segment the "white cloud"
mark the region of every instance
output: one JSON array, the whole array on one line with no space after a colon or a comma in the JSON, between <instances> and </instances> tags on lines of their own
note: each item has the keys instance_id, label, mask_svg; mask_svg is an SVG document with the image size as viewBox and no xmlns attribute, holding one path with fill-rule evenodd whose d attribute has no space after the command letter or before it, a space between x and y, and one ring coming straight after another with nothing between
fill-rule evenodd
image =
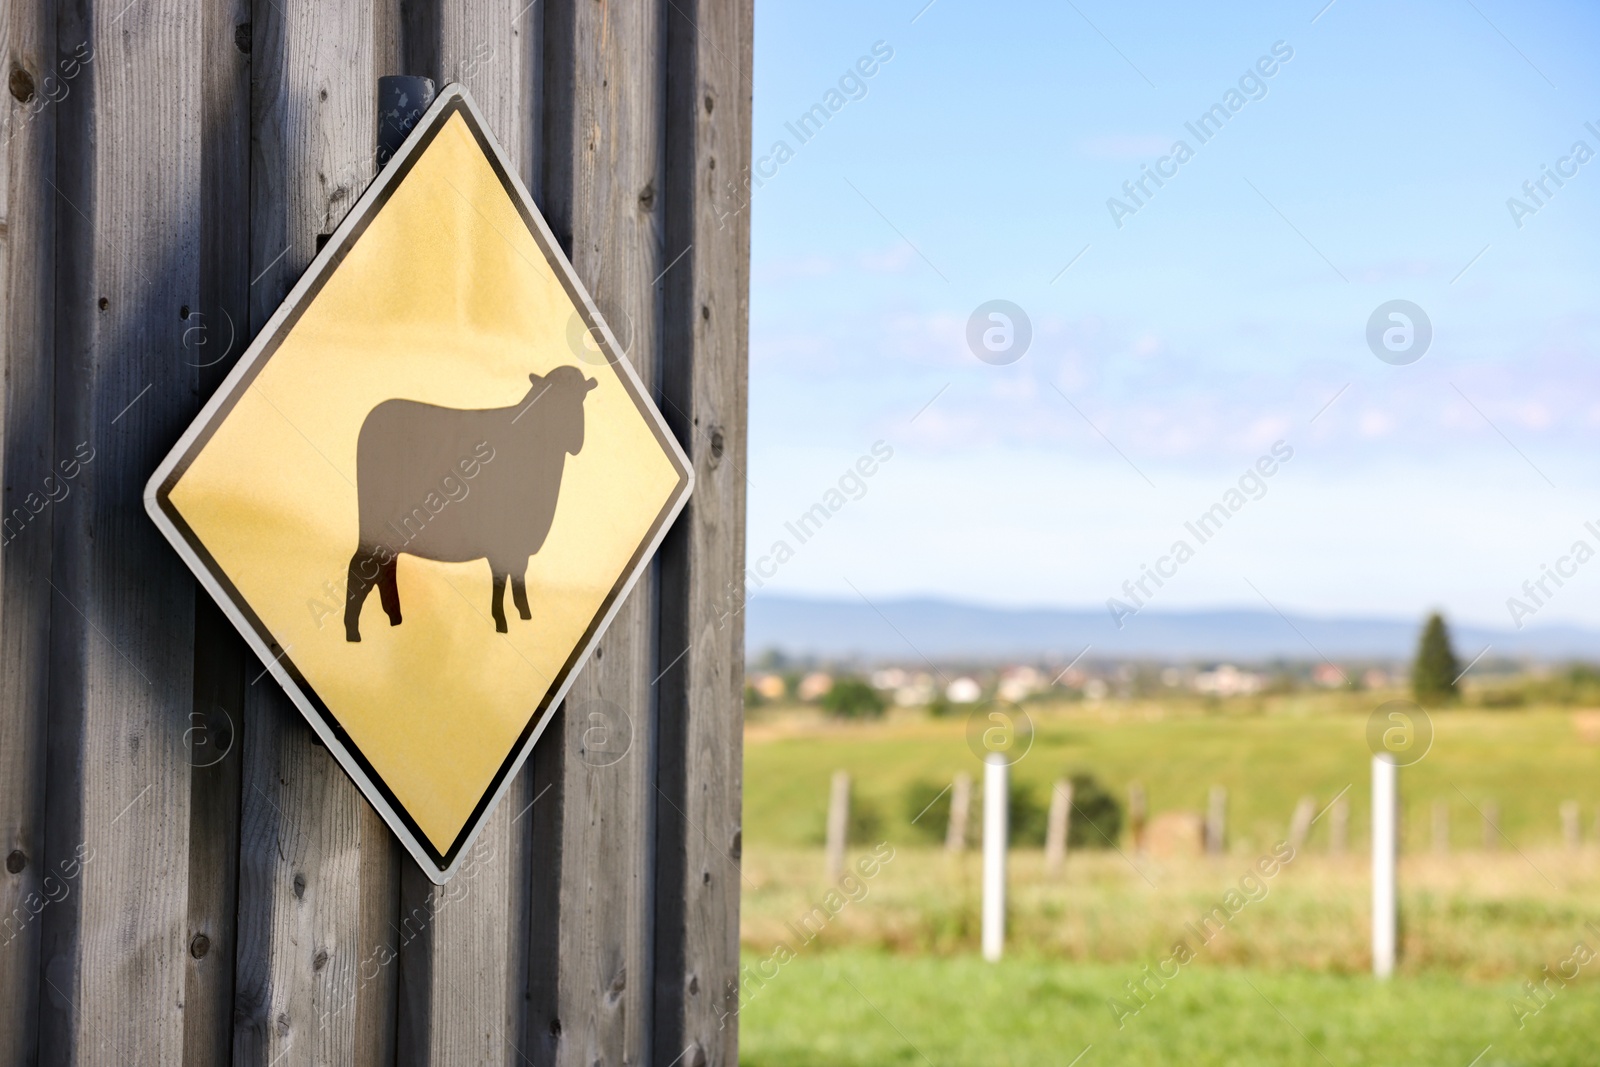
<instances>
[{"instance_id":1,"label":"white cloud","mask_svg":"<svg viewBox=\"0 0 1600 1067\"><path fill-rule=\"evenodd\" d=\"M916 258L914 250L903 242L883 250L864 252L859 258L858 262L863 269L873 273L894 274L903 273L912 266Z\"/></svg>"},{"instance_id":2,"label":"white cloud","mask_svg":"<svg viewBox=\"0 0 1600 1067\"><path fill-rule=\"evenodd\" d=\"M1150 158L1166 152L1174 142L1174 137L1152 134L1125 134L1099 135L1078 142L1078 152L1090 159L1123 161Z\"/></svg>"}]
</instances>

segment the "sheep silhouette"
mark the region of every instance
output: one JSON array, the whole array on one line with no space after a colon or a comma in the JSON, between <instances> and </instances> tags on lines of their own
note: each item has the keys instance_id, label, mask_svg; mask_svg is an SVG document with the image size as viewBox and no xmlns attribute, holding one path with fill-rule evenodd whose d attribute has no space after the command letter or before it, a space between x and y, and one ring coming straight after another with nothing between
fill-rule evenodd
<instances>
[{"instance_id":1,"label":"sheep silhouette","mask_svg":"<svg viewBox=\"0 0 1600 1067\"><path fill-rule=\"evenodd\" d=\"M400 553L444 563L487 559L493 578L492 612L498 633L508 631L502 598L508 578L521 619L532 619L524 580L530 558L542 548L552 524L567 454L576 454L584 447L584 400L597 383L572 366L559 366L546 375L530 374L531 390L516 406L485 409L454 409L399 398L379 403L365 418L358 439L359 544L349 563L345 623L347 641L359 642L360 609L375 584L392 627L402 623L397 567Z\"/></svg>"}]
</instances>

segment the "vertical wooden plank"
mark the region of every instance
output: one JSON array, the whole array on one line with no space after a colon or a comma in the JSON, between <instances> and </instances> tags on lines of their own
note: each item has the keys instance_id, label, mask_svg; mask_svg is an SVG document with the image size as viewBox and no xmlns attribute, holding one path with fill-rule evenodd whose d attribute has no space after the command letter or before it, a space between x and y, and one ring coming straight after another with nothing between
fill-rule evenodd
<instances>
[{"instance_id":1,"label":"vertical wooden plank","mask_svg":"<svg viewBox=\"0 0 1600 1067\"><path fill-rule=\"evenodd\" d=\"M682 258L666 275L664 410L694 463L697 490L662 551L663 579L661 721L655 1040L654 1061L691 1067L737 1063L737 991L741 832L743 637L749 249L749 193L753 11L750 0L674 0L665 16L668 46L666 254Z\"/></svg>"},{"instance_id":2,"label":"vertical wooden plank","mask_svg":"<svg viewBox=\"0 0 1600 1067\"><path fill-rule=\"evenodd\" d=\"M249 655L243 641L207 594L196 587L194 700L186 730L192 802L189 832L189 883L184 1063L190 1067L208 1067L229 1059L233 1028L243 701ZM202 264L198 305L189 309L181 359L195 382L197 404L210 396L242 352L248 339L248 242L240 239L241 221L249 219L250 0L222 0L203 9Z\"/></svg>"},{"instance_id":3,"label":"vertical wooden plank","mask_svg":"<svg viewBox=\"0 0 1600 1067\"><path fill-rule=\"evenodd\" d=\"M396 851L388 833L270 677L257 677L246 688L244 734L236 1017L233 1061L238 1064L378 1063L393 1055L395 967L374 939L394 909ZM398 58L398 15L392 5L290 4L255 2L252 20L252 124L249 299L252 329L259 329L318 250L318 236L332 231L374 174L376 78L391 71Z\"/></svg>"},{"instance_id":4,"label":"vertical wooden plank","mask_svg":"<svg viewBox=\"0 0 1600 1067\"><path fill-rule=\"evenodd\" d=\"M515 1064L525 1062L524 1014L526 939L519 935L529 910L526 869L531 838L527 814L529 773L521 774L479 836L460 873L447 887L432 886L420 871L408 870L403 879L401 916L415 919L416 934L403 945L400 1064ZM489 126L527 182L532 176L533 82L540 19L525 0L428 0L406 4L404 49L410 73L433 77L439 86L459 81L473 94Z\"/></svg>"},{"instance_id":5,"label":"vertical wooden plank","mask_svg":"<svg viewBox=\"0 0 1600 1067\"><path fill-rule=\"evenodd\" d=\"M45 886L44 841L46 707L52 590L48 582L53 514L47 477L55 486L52 449L53 241L54 109L39 88L46 74L57 78L54 22L42 0L14 0L0 17L0 51L8 80L4 127L0 131L0 421L0 469L3 473L0 522L0 1063L31 1063L36 1049L40 929L37 912L65 888L58 873Z\"/></svg>"},{"instance_id":6,"label":"vertical wooden plank","mask_svg":"<svg viewBox=\"0 0 1600 1067\"><path fill-rule=\"evenodd\" d=\"M535 837L536 863L559 854L559 918L554 961L540 933L533 933L532 987L556 1000L530 1005L530 1028L544 1040L549 1061L562 1064L633 1063L649 1057L653 907L652 855L655 799L655 655L657 584L653 573L637 584L568 695L562 714L559 843ZM656 381L660 363L660 300L657 279L666 265L662 243L664 5L587 0L551 0L545 9L543 90L545 119L544 208L554 231L567 248L575 268L646 383ZM632 742L621 760L584 758L591 714L600 716L608 733L627 730ZM533 931L557 918L547 911L530 917Z\"/></svg>"},{"instance_id":7,"label":"vertical wooden plank","mask_svg":"<svg viewBox=\"0 0 1600 1067\"><path fill-rule=\"evenodd\" d=\"M81 458L74 491L54 506L47 865L78 864L73 892L44 911L39 1060L52 1063L178 1063L183 1055L190 792L185 732L192 703L194 584L143 513L141 494L147 476L193 411L193 374L178 358L187 324L180 309L199 304L202 40L189 4L148 0L136 5L85 3L60 9L60 42L85 46L85 65L57 109L56 459Z\"/></svg>"}]
</instances>

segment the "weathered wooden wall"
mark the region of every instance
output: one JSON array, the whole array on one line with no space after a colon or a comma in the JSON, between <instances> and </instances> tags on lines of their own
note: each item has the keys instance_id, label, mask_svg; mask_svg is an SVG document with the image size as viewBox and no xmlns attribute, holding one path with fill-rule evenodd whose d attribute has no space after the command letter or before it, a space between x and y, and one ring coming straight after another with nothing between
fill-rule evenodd
<instances>
[{"instance_id":1,"label":"weathered wooden wall","mask_svg":"<svg viewBox=\"0 0 1600 1067\"><path fill-rule=\"evenodd\" d=\"M750 0L74 0L11 0L0 17L8 96L0 153L0 501L0 1064L730 1064L736 1062L743 540L751 30ZM139 497L145 478L375 174L376 78L395 72L467 84L695 464L698 490L457 879L442 890L427 883L147 521Z\"/></svg>"}]
</instances>

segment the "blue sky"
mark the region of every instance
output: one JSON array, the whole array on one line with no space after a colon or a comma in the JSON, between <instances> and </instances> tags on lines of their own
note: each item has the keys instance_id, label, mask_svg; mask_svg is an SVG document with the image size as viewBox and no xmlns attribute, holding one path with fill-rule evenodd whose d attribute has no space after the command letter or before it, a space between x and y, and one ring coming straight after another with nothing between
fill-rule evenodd
<instances>
[{"instance_id":1,"label":"blue sky","mask_svg":"<svg viewBox=\"0 0 1600 1067\"><path fill-rule=\"evenodd\" d=\"M1567 552L1600 515L1600 313L1600 157L1586 162L1517 226L1506 202L1583 142L1600 154L1596 10L1572 4L1453 0L1393 7L1366 2L1127 6L1103 2L763 3L757 3L754 145L758 161L783 140L792 152L753 193L749 556L754 564L782 539L793 549L763 588L826 596L934 594L997 604L1099 606L1162 556L1278 440L1294 457L1148 600L1153 608L1266 605L1313 613L1414 615L1434 606L1481 624L1510 625L1506 600ZM1376 359L1364 337L1373 310L1395 298L1417 303L1432 322L1433 342L1419 362L1397 367ZM1024 308L1034 333L1024 357L1004 367L979 361L966 345L968 316L992 298ZM800 545L784 526L819 501L877 440L894 451L816 534ZM1545 596L1529 623L1600 620L1600 559ZM1181 140L1193 154L1119 226L1106 203ZM884 60L804 144L787 126L827 96L876 44ZM1281 57L1222 128L1203 144L1187 128L1275 48Z\"/></svg>"}]
</instances>

